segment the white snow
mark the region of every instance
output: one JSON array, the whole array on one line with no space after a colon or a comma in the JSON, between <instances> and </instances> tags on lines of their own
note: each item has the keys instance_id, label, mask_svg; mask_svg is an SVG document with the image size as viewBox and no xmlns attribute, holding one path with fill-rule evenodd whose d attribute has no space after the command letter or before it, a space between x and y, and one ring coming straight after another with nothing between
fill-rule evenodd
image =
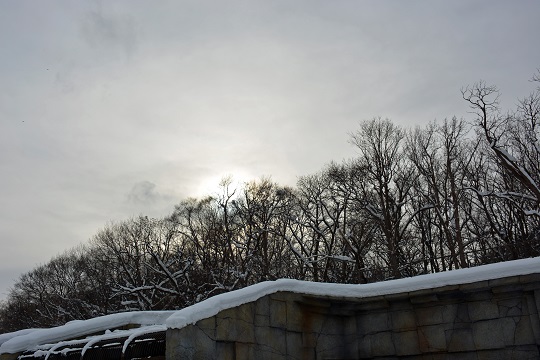
<instances>
[{"instance_id":1,"label":"white snow","mask_svg":"<svg viewBox=\"0 0 540 360\"><path fill-rule=\"evenodd\" d=\"M0 346L7 341L15 337L25 335L40 329L23 329L25 330L21 330L9 333L1 334L0 335Z\"/></svg>"},{"instance_id":2,"label":"white snow","mask_svg":"<svg viewBox=\"0 0 540 360\"><path fill-rule=\"evenodd\" d=\"M167 329L165 325L155 325L151 326L146 326L138 329L134 329L131 334L126 340L123 345L122 353L126 353L125 352L131 342L137 337L142 335L164 331Z\"/></svg>"},{"instance_id":3,"label":"white snow","mask_svg":"<svg viewBox=\"0 0 540 360\"><path fill-rule=\"evenodd\" d=\"M328 258L337 260L350 262L354 262L354 258L353 260L351 257L343 255L331 255L333 256L328 256Z\"/></svg>"},{"instance_id":4,"label":"white snow","mask_svg":"<svg viewBox=\"0 0 540 360\"><path fill-rule=\"evenodd\" d=\"M142 325L155 325L164 324L164 321L176 311L142 311L140 312L130 312L113 314L86 320L78 320L69 322L64 325L47 329L40 329L11 338L0 345L0 354L7 353L15 353L36 347L37 345L58 342L67 339L71 339L90 334L102 332L129 324Z\"/></svg>"},{"instance_id":5,"label":"white snow","mask_svg":"<svg viewBox=\"0 0 540 360\"><path fill-rule=\"evenodd\" d=\"M56 328L24 330L13 333L0 335L0 354L15 353L30 349L38 349L39 345L55 343L65 340L106 331L129 324L139 324L141 328L111 332L97 336L101 338L128 337L124 345L124 350L132 339L142 334L165 330L169 328L180 328L215 315L223 310L251 302L270 294L280 292L290 292L318 296L341 298L362 298L428 289L451 285L455 285L535 273L540 273L540 258L531 258L439 273L369 284L341 284L319 283L286 279L264 282L231 292L219 295L178 311L154 311L119 313L82 321L73 321ZM79 342L87 343L92 341L96 338L92 337Z\"/></svg>"},{"instance_id":6,"label":"white snow","mask_svg":"<svg viewBox=\"0 0 540 360\"><path fill-rule=\"evenodd\" d=\"M245 288L213 297L189 307L177 311L166 320L167 328L181 328L198 321L215 315L223 310L254 301L264 296L278 292L290 292L318 296L329 296L339 298L365 298L383 295L400 293L440 287L450 285L455 285L535 273L540 273L540 258L531 258L451 271L368 284L341 284L319 283L286 279L259 283Z\"/></svg>"}]
</instances>

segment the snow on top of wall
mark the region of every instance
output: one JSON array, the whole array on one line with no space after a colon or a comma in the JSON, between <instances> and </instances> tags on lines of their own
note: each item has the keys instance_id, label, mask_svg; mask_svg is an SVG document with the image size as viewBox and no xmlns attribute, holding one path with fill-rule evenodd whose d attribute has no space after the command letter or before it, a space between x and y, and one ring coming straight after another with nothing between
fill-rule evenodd
<instances>
[{"instance_id":1,"label":"snow on top of wall","mask_svg":"<svg viewBox=\"0 0 540 360\"><path fill-rule=\"evenodd\" d=\"M446 286L470 283L513 276L540 273L540 258L525 259L444 272L367 284L341 284L319 283L286 279L264 282L231 292L218 295L186 308L177 311L166 320L167 328L181 328L198 321L215 315L223 310L258 300L260 298L276 292L289 292L317 296L327 296L339 298L365 298L377 296L409 292Z\"/></svg>"},{"instance_id":2,"label":"snow on top of wall","mask_svg":"<svg viewBox=\"0 0 540 360\"><path fill-rule=\"evenodd\" d=\"M9 333L1 334L0 335L0 346L7 341L15 337L25 335L40 329L23 329L25 330L21 330Z\"/></svg>"},{"instance_id":3,"label":"snow on top of wall","mask_svg":"<svg viewBox=\"0 0 540 360\"><path fill-rule=\"evenodd\" d=\"M34 348L39 345L58 342L67 339L71 339L91 334L102 332L129 324L142 325L157 325L164 324L165 320L176 311L141 311L139 312L131 312L112 314L86 320L77 320L69 322L64 325L52 328L44 329L39 329L26 333L22 333L17 336L12 337L0 344L0 354L7 353L15 353ZM6 337L10 334L4 334Z\"/></svg>"},{"instance_id":4,"label":"snow on top of wall","mask_svg":"<svg viewBox=\"0 0 540 360\"><path fill-rule=\"evenodd\" d=\"M138 324L143 326L154 325L164 325L168 328L180 328L215 315L223 310L254 301L267 295L279 292L290 292L308 295L341 298L367 298L376 296L410 292L452 285L464 284L513 276L540 273L540 258L532 258L432 274L422 275L414 277L368 284L342 284L318 283L286 279L264 282L231 292L218 295L184 309L175 311L153 311L133 312L113 314L82 321L73 321L58 327L47 329L24 330L20 332L0 335L0 354L7 353L14 353L35 348L39 345L52 343L96 333L130 324Z\"/></svg>"}]
</instances>

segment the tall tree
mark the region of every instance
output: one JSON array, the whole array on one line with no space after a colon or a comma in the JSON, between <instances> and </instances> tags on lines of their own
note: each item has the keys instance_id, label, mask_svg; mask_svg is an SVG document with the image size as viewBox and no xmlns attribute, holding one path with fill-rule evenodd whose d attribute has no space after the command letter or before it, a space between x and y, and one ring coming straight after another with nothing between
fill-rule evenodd
<instances>
[{"instance_id":1,"label":"tall tree","mask_svg":"<svg viewBox=\"0 0 540 360\"><path fill-rule=\"evenodd\" d=\"M360 124L360 129L351 135L351 143L359 149L359 162L365 170L365 180L363 189L364 209L378 226L383 238L387 264L392 278L400 278L407 273L407 264L410 256L414 256L405 247L411 239L408 229L414 214L407 205L410 197L415 173L413 167L407 162L403 149L405 133L403 129L387 119L376 118L369 121L365 121Z\"/></svg>"}]
</instances>

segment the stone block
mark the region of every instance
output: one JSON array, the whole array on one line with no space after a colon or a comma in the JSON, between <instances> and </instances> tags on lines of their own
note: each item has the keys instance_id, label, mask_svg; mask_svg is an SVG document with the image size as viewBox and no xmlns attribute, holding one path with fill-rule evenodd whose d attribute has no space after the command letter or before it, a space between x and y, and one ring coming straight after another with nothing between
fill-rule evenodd
<instances>
[{"instance_id":1,"label":"stone block","mask_svg":"<svg viewBox=\"0 0 540 360\"><path fill-rule=\"evenodd\" d=\"M289 358L296 358L294 357L300 358L302 353L301 349L303 348L303 336L301 332L296 332L286 331L286 353Z\"/></svg>"},{"instance_id":2,"label":"stone block","mask_svg":"<svg viewBox=\"0 0 540 360\"><path fill-rule=\"evenodd\" d=\"M368 334L386 331L391 329L391 320L389 312L383 311L385 312L379 312L362 314L357 316L357 320L356 324L359 334Z\"/></svg>"},{"instance_id":3,"label":"stone block","mask_svg":"<svg viewBox=\"0 0 540 360\"><path fill-rule=\"evenodd\" d=\"M260 328L255 328L255 333L257 348L257 359L260 360L259 354L263 351L268 354L274 354L278 357L282 355L285 356L287 351L287 332L283 329L271 327L266 328L262 327Z\"/></svg>"},{"instance_id":4,"label":"stone block","mask_svg":"<svg viewBox=\"0 0 540 360\"><path fill-rule=\"evenodd\" d=\"M470 322L467 303L458 303L456 304L452 304L444 305L442 310L443 314L443 323L466 323Z\"/></svg>"},{"instance_id":5,"label":"stone block","mask_svg":"<svg viewBox=\"0 0 540 360\"><path fill-rule=\"evenodd\" d=\"M294 298L294 300L299 302L305 305L320 308L326 308L330 307L332 303L331 298L330 296L316 296L304 295L299 297L297 296L293 296L296 294L290 294L286 300L290 300ZM339 301L336 299L334 299L334 301Z\"/></svg>"},{"instance_id":6,"label":"stone block","mask_svg":"<svg viewBox=\"0 0 540 360\"><path fill-rule=\"evenodd\" d=\"M271 301L269 296L265 296L258 299L254 304L254 326L270 326L270 301Z\"/></svg>"},{"instance_id":7,"label":"stone block","mask_svg":"<svg viewBox=\"0 0 540 360\"><path fill-rule=\"evenodd\" d=\"M424 360L451 360L451 356L453 355L446 353L435 353L433 354L425 354Z\"/></svg>"},{"instance_id":8,"label":"stone block","mask_svg":"<svg viewBox=\"0 0 540 360\"><path fill-rule=\"evenodd\" d=\"M477 360L481 360L505 359L506 360L511 358L511 350L509 349L498 349L494 350L483 350L477 351Z\"/></svg>"},{"instance_id":9,"label":"stone block","mask_svg":"<svg viewBox=\"0 0 540 360\"><path fill-rule=\"evenodd\" d=\"M359 342L358 335L356 334L345 334L343 337L345 344L347 344L347 356L343 357L349 359L353 359L357 358L359 349Z\"/></svg>"},{"instance_id":10,"label":"stone block","mask_svg":"<svg viewBox=\"0 0 540 360\"><path fill-rule=\"evenodd\" d=\"M532 282L528 283L522 284L522 291L531 292L529 291L534 291L540 289L540 282Z\"/></svg>"},{"instance_id":11,"label":"stone block","mask_svg":"<svg viewBox=\"0 0 540 360\"><path fill-rule=\"evenodd\" d=\"M302 332L302 346L308 348L315 348L317 343L317 341L318 333L312 332Z\"/></svg>"},{"instance_id":12,"label":"stone block","mask_svg":"<svg viewBox=\"0 0 540 360\"><path fill-rule=\"evenodd\" d=\"M514 338L514 345L524 345L535 344L537 343L530 319L530 316L522 316L516 323Z\"/></svg>"},{"instance_id":13,"label":"stone block","mask_svg":"<svg viewBox=\"0 0 540 360\"><path fill-rule=\"evenodd\" d=\"M331 316L320 316L322 324L321 323L320 333L323 335L342 335L344 331L344 321L343 317Z\"/></svg>"},{"instance_id":14,"label":"stone block","mask_svg":"<svg viewBox=\"0 0 540 360\"><path fill-rule=\"evenodd\" d=\"M390 311L394 311L411 310L413 309L413 306L409 300L410 299L404 299L400 298L399 301L396 301L390 302Z\"/></svg>"},{"instance_id":15,"label":"stone block","mask_svg":"<svg viewBox=\"0 0 540 360\"><path fill-rule=\"evenodd\" d=\"M389 308L390 304L384 297L385 296L376 296L363 301L356 306L359 311L369 311L383 309Z\"/></svg>"},{"instance_id":16,"label":"stone block","mask_svg":"<svg viewBox=\"0 0 540 360\"><path fill-rule=\"evenodd\" d=\"M408 297L410 298L417 297L428 296L436 293L437 291L436 289L432 288L429 288L425 289L421 289L409 292L408 293Z\"/></svg>"},{"instance_id":17,"label":"stone block","mask_svg":"<svg viewBox=\"0 0 540 360\"><path fill-rule=\"evenodd\" d=\"M397 331L412 330L416 328L416 319L415 312L411 310L404 310L402 311L394 311L391 313L392 325L392 329Z\"/></svg>"},{"instance_id":18,"label":"stone block","mask_svg":"<svg viewBox=\"0 0 540 360\"><path fill-rule=\"evenodd\" d=\"M533 334L534 334L535 340L537 344L540 344L540 319L536 311L537 311L535 303L534 296L530 294L527 294L525 300L526 298L526 303L528 311L529 317L530 322Z\"/></svg>"},{"instance_id":19,"label":"stone block","mask_svg":"<svg viewBox=\"0 0 540 360\"><path fill-rule=\"evenodd\" d=\"M302 331L308 333L318 333L322 332L325 328L325 323L327 320L328 316L324 314L308 311L303 311L302 316L303 316L302 321L303 321L302 326ZM326 325L328 326L332 326L332 322ZM329 329L328 331L333 331ZM336 320L331 320L332 321Z\"/></svg>"},{"instance_id":20,"label":"stone block","mask_svg":"<svg viewBox=\"0 0 540 360\"><path fill-rule=\"evenodd\" d=\"M540 288L540 273L533 273L535 274L520 275L519 278L519 282L525 284L530 284L530 283L534 284L538 284Z\"/></svg>"},{"instance_id":21,"label":"stone block","mask_svg":"<svg viewBox=\"0 0 540 360\"><path fill-rule=\"evenodd\" d=\"M497 304L499 308L499 313L501 317L505 317L520 316L528 313L528 309L524 303L524 299L520 296L518 297L510 298L498 300Z\"/></svg>"},{"instance_id":22,"label":"stone block","mask_svg":"<svg viewBox=\"0 0 540 360\"><path fill-rule=\"evenodd\" d=\"M460 352L475 351L476 349L473 339L473 334L472 329L463 328L465 329L450 329L445 331L445 335L447 346L448 352Z\"/></svg>"},{"instance_id":23,"label":"stone block","mask_svg":"<svg viewBox=\"0 0 540 360\"><path fill-rule=\"evenodd\" d=\"M236 360L236 356L235 343L233 342L225 342L217 341L216 344L217 354L215 355L219 354L220 359L227 360Z\"/></svg>"},{"instance_id":24,"label":"stone block","mask_svg":"<svg viewBox=\"0 0 540 360\"><path fill-rule=\"evenodd\" d=\"M200 329L208 336L214 339L215 339L216 333L215 335L216 325L216 318L214 317L204 319L200 320L196 323L196 326Z\"/></svg>"},{"instance_id":25,"label":"stone block","mask_svg":"<svg viewBox=\"0 0 540 360\"><path fill-rule=\"evenodd\" d=\"M194 325L189 325L181 329L169 329L166 334L166 359L216 359L216 353L217 349L215 341L207 336L201 329Z\"/></svg>"},{"instance_id":26,"label":"stone block","mask_svg":"<svg viewBox=\"0 0 540 360\"><path fill-rule=\"evenodd\" d=\"M402 302L409 302L409 293L399 292L397 293L392 293L383 295L384 298L392 304L398 304Z\"/></svg>"},{"instance_id":27,"label":"stone block","mask_svg":"<svg viewBox=\"0 0 540 360\"><path fill-rule=\"evenodd\" d=\"M503 325L502 319L493 319L491 320L480 321L472 324L473 338L477 350L504 348L508 343L508 338L511 333L513 339L515 324L511 321ZM509 329L505 327L505 326L512 327Z\"/></svg>"},{"instance_id":28,"label":"stone block","mask_svg":"<svg viewBox=\"0 0 540 360\"><path fill-rule=\"evenodd\" d=\"M433 352L442 351L446 349L446 345L445 328L439 325L433 325L429 326L422 326L418 328L418 338L419 348L421 352Z\"/></svg>"},{"instance_id":29,"label":"stone block","mask_svg":"<svg viewBox=\"0 0 540 360\"><path fill-rule=\"evenodd\" d=\"M417 295L411 296L410 301L413 304L419 304L434 303L438 301L439 299L437 295L432 293L431 294L419 295Z\"/></svg>"},{"instance_id":30,"label":"stone block","mask_svg":"<svg viewBox=\"0 0 540 360\"><path fill-rule=\"evenodd\" d=\"M262 347L257 347L255 351L255 355L256 354L254 359L259 360L287 360L288 358L286 354L277 353L273 351L273 349ZM237 357L238 360L243 360L244 358ZM245 358L248 359L252 359L250 358Z\"/></svg>"},{"instance_id":31,"label":"stone block","mask_svg":"<svg viewBox=\"0 0 540 360\"><path fill-rule=\"evenodd\" d=\"M522 285L518 285L520 284L520 280L519 276L512 276L508 277L498 278L490 280L489 281L489 286L492 287L496 287L510 285L517 285L517 289Z\"/></svg>"},{"instance_id":32,"label":"stone block","mask_svg":"<svg viewBox=\"0 0 540 360\"><path fill-rule=\"evenodd\" d=\"M540 314L540 290L535 290L534 293L534 298L536 306L536 313L539 314Z\"/></svg>"},{"instance_id":33,"label":"stone block","mask_svg":"<svg viewBox=\"0 0 540 360\"><path fill-rule=\"evenodd\" d=\"M257 345L255 344L239 342L234 343L235 347L234 346L235 356L235 360L242 359L254 359L258 358L256 349Z\"/></svg>"},{"instance_id":34,"label":"stone block","mask_svg":"<svg viewBox=\"0 0 540 360\"><path fill-rule=\"evenodd\" d=\"M372 335L368 335L364 336L361 336L358 340L358 357L359 359L370 358L372 357L371 346L371 339Z\"/></svg>"},{"instance_id":35,"label":"stone block","mask_svg":"<svg viewBox=\"0 0 540 360\"><path fill-rule=\"evenodd\" d=\"M343 326L343 334L346 336L351 335L356 337L358 333L357 328L357 326L356 317L352 316L347 316L349 317L344 317L342 318Z\"/></svg>"},{"instance_id":36,"label":"stone block","mask_svg":"<svg viewBox=\"0 0 540 360\"><path fill-rule=\"evenodd\" d=\"M528 345L526 346L517 346L512 348L511 351L511 355L508 359L515 360L535 360L540 359L540 350L537 345Z\"/></svg>"},{"instance_id":37,"label":"stone block","mask_svg":"<svg viewBox=\"0 0 540 360\"><path fill-rule=\"evenodd\" d=\"M449 292L454 292L459 289L459 285L455 284L456 285L447 285L436 289L437 294L441 294Z\"/></svg>"},{"instance_id":38,"label":"stone block","mask_svg":"<svg viewBox=\"0 0 540 360\"><path fill-rule=\"evenodd\" d=\"M490 301L476 301L474 302L470 302L467 304L468 308L469 317L471 321L474 321L490 319L494 319L499 317L499 307L494 303Z\"/></svg>"},{"instance_id":39,"label":"stone block","mask_svg":"<svg viewBox=\"0 0 540 360\"><path fill-rule=\"evenodd\" d=\"M482 290L489 289L489 283L486 279L486 281L481 281L470 283L460 284L459 286L459 290L466 293L469 292L477 292Z\"/></svg>"},{"instance_id":40,"label":"stone block","mask_svg":"<svg viewBox=\"0 0 540 360\"><path fill-rule=\"evenodd\" d=\"M478 351L477 356L478 360L490 360L494 359L517 360L536 360L540 358L537 346L533 346L523 347L519 346L505 349L490 350Z\"/></svg>"},{"instance_id":41,"label":"stone block","mask_svg":"<svg viewBox=\"0 0 540 360\"><path fill-rule=\"evenodd\" d=\"M316 347L317 358L326 359L345 359L354 358L358 352L356 341L350 342L351 338L338 335L325 335L318 337Z\"/></svg>"},{"instance_id":42,"label":"stone block","mask_svg":"<svg viewBox=\"0 0 540 360\"><path fill-rule=\"evenodd\" d=\"M301 304L295 301L286 301L286 328L290 331L302 331L304 324L304 313L303 308Z\"/></svg>"},{"instance_id":43,"label":"stone block","mask_svg":"<svg viewBox=\"0 0 540 360\"><path fill-rule=\"evenodd\" d=\"M492 301L493 299L493 294L489 288L488 290L484 291L473 292L466 294L466 297L467 301Z\"/></svg>"},{"instance_id":44,"label":"stone block","mask_svg":"<svg viewBox=\"0 0 540 360\"><path fill-rule=\"evenodd\" d=\"M270 325L270 316L261 315L259 314L255 314L254 319L254 326L263 327L269 327Z\"/></svg>"},{"instance_id":45,"label":"stone block","mask_svg":"<svg viewBox=\"0 0 540 360\"><path fill-rule=\"evenodd\" d=\"M491 291L495 294L501 294L514 292L518 292L522 290L522 285L518 283L516 284L511 283L511 284L497 286L493 286L491 287Z\"/></svg>"},{"instance_id":46,"label":"stone block","mask_svg":"<svg viewBox=\"0 0 540 360\"><path fill-rule=\"evenodd\" d=\"M500 325L503 329L504 343L507 346L511 346L515 345L515 340L517 323L519 322L519 318L500 318L499 321Z\"/></svg>"},{"instance_id":47,"label":"stone block","mask_svg":"<svg viewBox=\"0 0 540 360\"><path fill-rule=\"evenodd\" d=\"M420 354L418 334L416 330L412 330L414 331L395 332L392 334L392 338L394 346L396 351L395 355L402 356L415 355Z\"/></svg>"},{"instance_id":48,"label":"stone block","mask_svg":"<svg viewBox=\"0 0 540 360\"><path fill-rule=\"evenodd\" d=\"M420 307L415 310L416 314L417 323L419 326L426 325L439 324L443 323L443 306L431 306L429 307Z\"/></svg>"},{"instance_id":49,"label":"stone block","mask_svg":"<svg viewBox=\"0 0 540 360\"><path fill-rule=\"evenodd\" d=\"M519 293L512 297L498 299L496 300L498 305L510 308L518 307L521 308L523 304L524 297L522 293Z\"/></svg>"},{"instance_id":50,"label":"stone block","mask_svg":"<svg viewBox=\"0 0 540 360\"><path fill-rule=\"evenodd\" d=\"M357 304L358 303L339 301L341 302L333 302L331 306L330 305L329 313L333 315L340 316L348 317L355 316L358 311Z\"/></svg>"},{"instance_id":51,"label":"stone block","mask_svg":"<svg viewBox=\"0 0 540 360\"><path fill-rule=\"evenodd\" d=\"M392 338L392 332L382 332L376 334L368 335L370 339L371 355L375 357L378 356L391 356L396 354L396 350L393 343Z\"/></svg>"},{"instance_id":52,"label":"stone block","mask_svg":"<svg viewBox=\"0 0 540 360\"><path fill-rule=\"evenodd\" d=\"M280 300L275 299L271 299L270 304L270 326L285 329L287 325L287 302Z\"/></svg>"},{"instance_id":53,"label":"stone block","mask_svg":"<svg viewBox=\"0 0 540 360\"><path fill-rule=\"evenodd\" d=\"M216 315L216 340L223 341L240 341L248 343L255 343L254 322L254 313L255 303L248 303L235 308L222 311Z\"/></svg>"},{"instance_id":54,"label":"stone block","mask_svg":"<svg viewBox=\"0 0 540 360\"><path fill-rule=\"evenodd\" d=\"M301 356L295 357L290 357L290 359L316 359L317 357L315 348L301 348Z\"/></svg>"},{"instance_id":55,"label":"stone block","mask_svg":"<svg viewBox=\"0 0 540 360\"><path fill-rule=\"evenodd\" d=\"M271 300L269 296L265 296L260 298L255 302L255 314L257 315L270 317L270 304Z\"/></svg>"},{"instance_id":56,"label":"stone block","mask_svg":"<svg viewBox=\"0 0 540 360\"><path fill-rule=\"evenodd\" d=\"M450 323L454 322L458 314L458 304L453 303L455 304L449 304L443 305L441 310L443 318L443 323ZM467 315L468 317L468 312Z\"/></svg>"}]
</instances>

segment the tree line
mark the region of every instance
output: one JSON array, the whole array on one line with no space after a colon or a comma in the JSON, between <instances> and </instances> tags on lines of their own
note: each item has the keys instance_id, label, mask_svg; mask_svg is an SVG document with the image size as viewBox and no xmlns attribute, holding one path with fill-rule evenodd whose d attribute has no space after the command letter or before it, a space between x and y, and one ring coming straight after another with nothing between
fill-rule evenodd
<instances>
[{"instance_id":1,"label":"tree line","mask_svg":"<svg viewBox=\"0 0 540 360\"><path fill-rule=\"evenodd\" d=\"M267 280L290 278L320 282L364 283L405 277L540 255L540 145L539 141L540 85L527 97L520 100L515 109L503 113L499 106L497 88L480 82L461 90L475 118L469 122L455 117L421 127L405 128L387 119L377 118L361 122L357 130L350 134L350 142L359 153L355 159L331 163L315 174L300 177L295 187L281 186L267 177L235 187L230 178L222 179L218 195L184 200L168 216L161 218L137 217L107 225L87 243L58 256L22 275L0 306L0 333L27 328L55 326L76 319L84 319L121 311L180 309L215 295ZM540 82L540 71L532 80Z\"/></svg>"}]
</instances>

